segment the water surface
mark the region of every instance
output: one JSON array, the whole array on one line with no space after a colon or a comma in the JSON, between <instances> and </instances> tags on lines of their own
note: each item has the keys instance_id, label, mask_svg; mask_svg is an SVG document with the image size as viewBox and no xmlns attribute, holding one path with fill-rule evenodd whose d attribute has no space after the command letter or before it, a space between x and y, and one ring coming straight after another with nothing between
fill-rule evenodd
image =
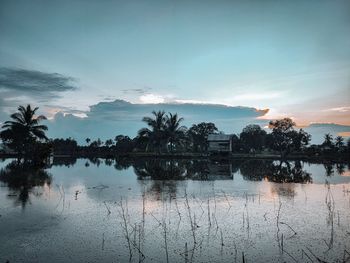
<instances>
[{"instance_id":1,"label":"water surface","mask_svg":"<svg viewBox=\"0 0 350 263\"><path fill-rule=\"evenodd\" d=\"M287 163L259 160L224 162L185 160L107 160L99 159L57 160L47 169L20 167L10 159L0 162L0 262L88 262L242 262L243 258L248 262L309 262L321 260L328 262L341 262L350 258L350 173L348 164L314 164L296 161Z\"/></svg>"}]
</instances>

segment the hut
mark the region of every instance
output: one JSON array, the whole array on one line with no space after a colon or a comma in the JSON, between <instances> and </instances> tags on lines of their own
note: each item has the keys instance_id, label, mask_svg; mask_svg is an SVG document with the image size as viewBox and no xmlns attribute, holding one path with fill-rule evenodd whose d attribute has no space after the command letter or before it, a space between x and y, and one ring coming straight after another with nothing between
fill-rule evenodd
<instances>
[{"instance_id":1,"label":"hut","mask_svg":"<svg viewBox=\"0 0 350 263\"><path fill-rule=\"evenodd\" d=\"M207 141L208 141L208 151L212 153L225 153L232 152L232 135L220 134L209 134Z\"/></svg>"}]
</instances>

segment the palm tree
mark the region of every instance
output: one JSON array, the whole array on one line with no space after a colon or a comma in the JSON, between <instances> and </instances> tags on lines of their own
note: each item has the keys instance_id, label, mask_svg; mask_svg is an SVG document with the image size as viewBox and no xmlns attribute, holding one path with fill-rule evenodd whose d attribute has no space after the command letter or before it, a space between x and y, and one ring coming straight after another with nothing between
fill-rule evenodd
<instances>
[{"instance_id":1,"label":"palm tree","mask_svg":"<svg viewBox=\"0 0 350 263\"><path fill-rule=\"evenodd\" d=\"M177 113L173 115L172 113L168 113L170 114L166 116L165 125L165 131L166 137L170 146L170 152L173 152L173 145L181 141L184 137L186 131L186 127L184 126L180 126L180 124L184 119L178 117Z\"/></svg>"},{"instance_id":2,"label":"palm tree","mask_svg":"<svg viewBox=\"0 0 350 263\"><path fill-rule=\"evenodd\" d=\"M331 147L332 145L333 147L333 136L329 133L327 133L326 135L325 133L323 145Z\"/></svg>"},{"instance_id":3,"label":"palm tree","mask_svg":"<svg viewBox=\"0 0 350 263\"><path fill-rule=\"evenodd\" d=\"M147 138L147 144L146 151L148 151L150 145L153 145L157 150L159 154L160 152L162 143L165 137L164 135L165 125L165 120L166 120L164 111L153 111L154 118L150 117L145 117L141 120L144 122L150 127L148 128L143 128L139 130L138 135L141 137Z\"/></svg>"},{"instance_id":4,"label":"palm tree","mask_svg":"<svg viewBox=\"0 0 350 263\"><path fill-rule=\"evenodd\" d=\"M6 121L2 127L2 128L6 130L1 131L0 136L6 145L15 150L19 155L21 151L24 151L38 140L41 141L47 141L48 139L45 133L48 129L46 125L38 125L42 120L46 120L46 117L42 115L36 117L35 114L39 107L32 109L30 105L25 106L27 107L21 106L18 107L18 112L14 113L10 116L12 120Z\"/></svg>"},{"instance_id":5,"label":"palm tree","mask_svg":"<svg viewBox=\"0 0 350 263\"><path fill-rule=\"evenodd\" d=\"M343 145L344 147L344 138L341 136L337 136L335 139L335 145L339 150Z\"/></svg>"}]
</instances>

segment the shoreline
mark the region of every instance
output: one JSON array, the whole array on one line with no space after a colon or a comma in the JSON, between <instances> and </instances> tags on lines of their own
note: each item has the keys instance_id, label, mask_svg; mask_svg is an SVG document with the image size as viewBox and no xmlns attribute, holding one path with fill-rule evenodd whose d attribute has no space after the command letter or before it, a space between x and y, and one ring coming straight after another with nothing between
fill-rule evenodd
<instances>
[{"instance_id":1,"label":"shoreline","mask_svg":"<svg viewBox=\"0 0 350 263\"><path fill-rule=\"evenodd\" d=\"M51 158L100 158L104 159L121 158L132 158L130 159L139 158L146 159L150 158L159 159L196 159L219 160L234 160L249 159L272 160L287 160L317 161L321 162L323 161L346 162L350 162L350 154L345 153L340 155L327 155L311 156L303 154L293 154L286 156L283 158L278 154L268 153L270 154L254 154L240 153L220 154L198 153L163 153L159 154L155 153L135 152L133 153L126 153L104 154L95 154L97 155L75 153L71 154L55 154L51 155ZM0 153L0 159L16 158L16 156L12 154L6 154Z\"/></svg>"}]
</instances>

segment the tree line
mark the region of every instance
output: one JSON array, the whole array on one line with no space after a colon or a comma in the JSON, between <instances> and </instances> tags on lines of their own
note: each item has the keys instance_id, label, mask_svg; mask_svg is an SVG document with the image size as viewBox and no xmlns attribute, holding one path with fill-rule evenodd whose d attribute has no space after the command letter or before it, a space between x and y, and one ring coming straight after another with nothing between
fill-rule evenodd
<instances>
[{"instance_id":1,"label":"tree line","mask_svg":"<svg viewBox=\"0 0 350 263\"><path fill-rule=\"evenodd\" d=\"M18 107L18 111L10 115L11 120L5 122L0 133L0 137L4 145L13 152L19 160L42 160L53 152L57 155L73 155L102 156L124 154L135 152L144 152L157 154L190 153L206 153L208 149L208 134L222 134L213 122L203 122L195 124L188 128L182 125L184 119L173 113L167 114L163 111L153 111L152 116L141 119L147 126L138 131L137 137L131 138L125 135L118 135L113 139L102 141L101 139L93 140L86 138L86 145L78 145L77 141L72 138L60 139L49 139L45 133L48 129L46 125L39 124L47 118L41 115L36 117L37 107L33 109L30 105ZM258 125L252 124L245 127L240 134L232 134L232 148L234 153L259 153L263 152L278 153L282 158L292 153L301 153L310 155L327 154L349 154L350 140L345 144L343 137L339 136L333 138L331 134L326 134L322 145L309 145L312 136L302 129L297 129L294 121L289 118L269 121L270 134Z\"/></svg>"}]
</instances>

